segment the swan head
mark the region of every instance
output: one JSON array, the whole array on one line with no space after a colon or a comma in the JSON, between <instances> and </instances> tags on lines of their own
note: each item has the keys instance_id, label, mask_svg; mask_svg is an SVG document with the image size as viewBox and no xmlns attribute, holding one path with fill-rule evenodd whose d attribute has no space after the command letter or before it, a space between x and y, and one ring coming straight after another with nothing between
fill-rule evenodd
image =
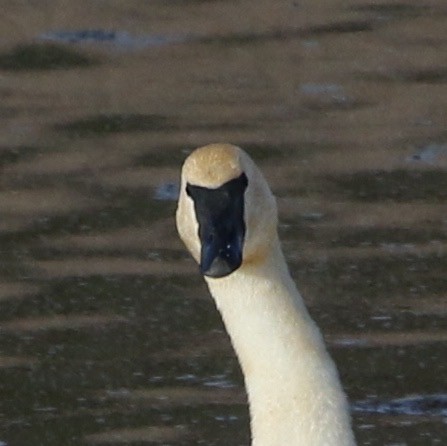
<instances>
[{"instance_id":1,"label":"swan head","mask_svg":"<svg viewBox=\"0 0 447 446\"><path fill-rule=\"evenodd\" d=\"M241 149L233 145L220 143L208 145L197 149L191 153L184 163L181 176L181 187L176 217L178 231L182 240L200 266L201 273L209 278L219 278L224 277L245 266L263 260L268 255L272 245L277 239L277 214L276 201L265 179L249 156Z\"/></svg>"}]
</instances>

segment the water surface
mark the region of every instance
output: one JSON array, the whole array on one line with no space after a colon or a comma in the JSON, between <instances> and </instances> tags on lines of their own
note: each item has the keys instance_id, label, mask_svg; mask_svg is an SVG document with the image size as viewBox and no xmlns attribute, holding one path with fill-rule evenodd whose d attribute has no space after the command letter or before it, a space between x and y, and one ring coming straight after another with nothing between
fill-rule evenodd
<instances>
[{"instance_id":1,"label":"water surface","mask_svg":"<svg viewBox=\"0 0 447 446\"><path fill-rule=\"evenodd\" d=\"M0 444L9 446L44 445L249 445L248 413L241 372L219 316L196 268L177 238L173 220L180 164L194 147L225 140L243 146L262 167L278 198L283 246L294 276L315 320L321 326L352 404L355 430L360 445L446 445L447 323L447 132L447 8L441 0L419 2L263 1L254 5L248 1L138 2L131 6L118 1L82 2L12 3L2 9L0 51L0 170Z\"/></svg>"}]
</instances>

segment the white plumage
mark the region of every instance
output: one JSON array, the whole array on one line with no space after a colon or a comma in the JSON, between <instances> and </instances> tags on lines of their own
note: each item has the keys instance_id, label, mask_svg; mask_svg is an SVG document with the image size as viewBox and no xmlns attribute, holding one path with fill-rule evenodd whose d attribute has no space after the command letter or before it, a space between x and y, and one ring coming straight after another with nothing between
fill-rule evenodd
<instances>
[{"instance_id":1,"label":"white plumage","mask_svg":"<svg viewBox=\"0 0 447 446\"><path fill-rule=\"evenodd\" d=\"M318 328L311 318L297 289L291 278L281 249L277 231L277 215L276 202L263 176L248 155L239 148L228 144L213 144L196 150L186 159L182 172L181 189L177 213L177 226L181 237L195 259L200 263L202 242L199 236L199 220L196 215L193 198L186 193L186 185L194 185L213 190L244 173L249 181L243 196L245 232L241 265L228 275L219 278L205 277L210 291L222 316L241 365L249 399L253 446L355 446L347 401L341 386L336 368L327 351Z\"/></svg>"}]
</instances>

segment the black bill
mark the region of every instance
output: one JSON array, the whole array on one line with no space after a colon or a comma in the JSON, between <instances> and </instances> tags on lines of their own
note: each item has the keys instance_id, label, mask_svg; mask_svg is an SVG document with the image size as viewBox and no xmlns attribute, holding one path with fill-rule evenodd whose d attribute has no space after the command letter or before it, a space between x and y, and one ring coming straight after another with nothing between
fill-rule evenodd
<instances>
[{"instance_id":1,"label":"black bill","mask_svg":"<svg viewBox=\"0 0 447 446\"><path fill-rule=\"evenodd\" d=\"M240 267L242 260L243 248L245 233L244 210L244 193L248 183L246 176L243 172L239 177L229 181L218 188L214 189L188 184L186 190L188 195L193 199L195 210L199 225L199 236L201 243L201 254L200 267L202 274L215 278L225 277Z\"/></svg>"}]
</instances>

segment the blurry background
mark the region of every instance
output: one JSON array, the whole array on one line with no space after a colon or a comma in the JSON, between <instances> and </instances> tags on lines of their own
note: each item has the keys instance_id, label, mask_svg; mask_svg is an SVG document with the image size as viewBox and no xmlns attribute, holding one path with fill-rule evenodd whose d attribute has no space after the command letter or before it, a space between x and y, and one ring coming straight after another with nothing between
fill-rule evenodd
<instances>
[{"instance_id":1,"label":"blurry background","mask_svg":"<svg viewBox=\"0 0 447 446\"><path fill-rule=\"evenodd\" d=\"M117 0L26 0L2 2L0 24L0 442L1 446L120 445L248 445L248 416L241 373L218 314L194 264L177 238L173 218L180 164L194 147L223 140L243 146L261 166L278 198L284 248L292 270L312 314L323 331L351 401L359 445L447 445L447 299L447 3L443 0L400 1L184 0L123 1Z\"/></svg>"}]
</instances>

